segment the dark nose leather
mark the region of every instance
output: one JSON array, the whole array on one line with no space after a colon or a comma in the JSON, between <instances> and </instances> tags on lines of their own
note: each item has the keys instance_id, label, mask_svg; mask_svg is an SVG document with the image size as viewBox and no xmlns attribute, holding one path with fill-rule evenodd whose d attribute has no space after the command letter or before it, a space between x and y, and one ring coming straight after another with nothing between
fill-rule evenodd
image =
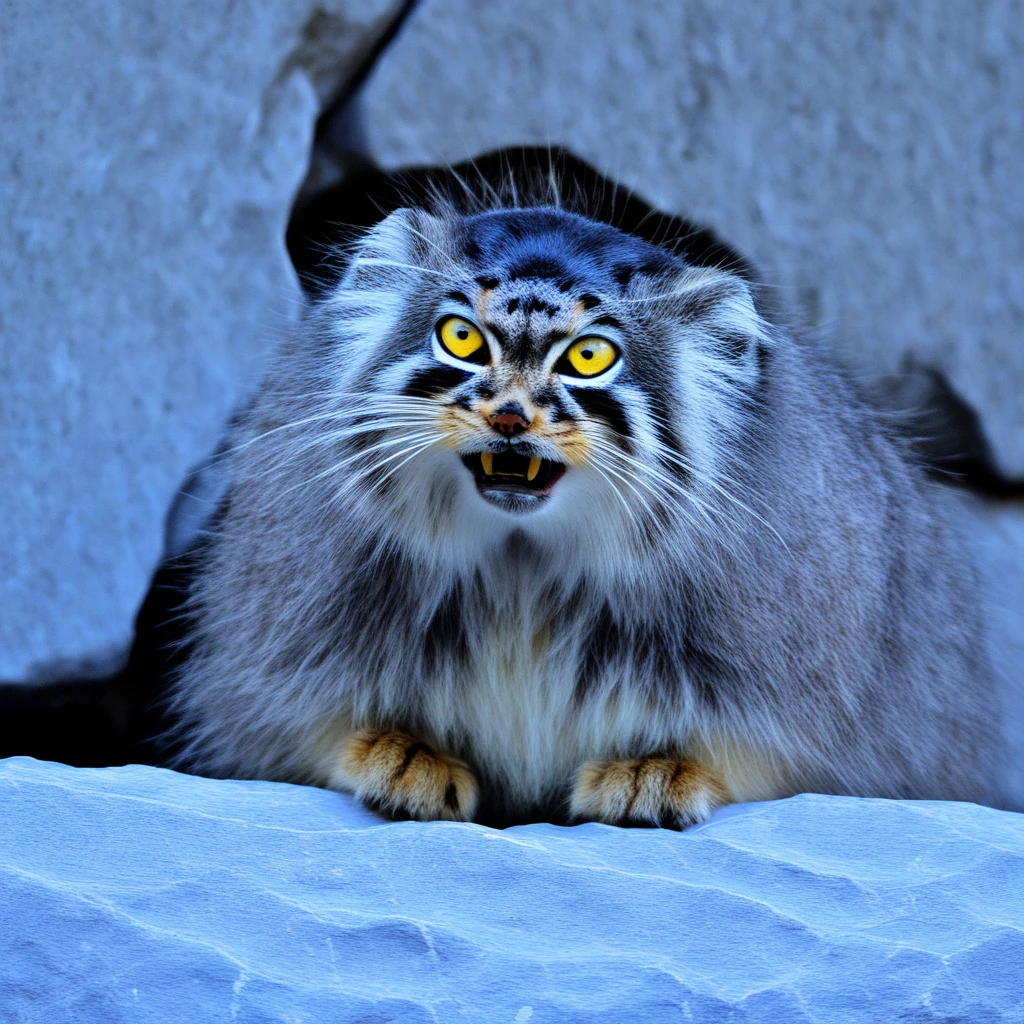
<instances>
[{"instance_id":1,"label":"dark nose leather","mask_svg":"<svg viewBox=\"0 0 1024 1024\"><path fill-rule=\"evenodd\" d=\"M492 428L507 437L513 437L529 428L530 422L526 417L522 407L515 403L510 403L503 406L486 418Z\"/></svg>"}]
</instances>

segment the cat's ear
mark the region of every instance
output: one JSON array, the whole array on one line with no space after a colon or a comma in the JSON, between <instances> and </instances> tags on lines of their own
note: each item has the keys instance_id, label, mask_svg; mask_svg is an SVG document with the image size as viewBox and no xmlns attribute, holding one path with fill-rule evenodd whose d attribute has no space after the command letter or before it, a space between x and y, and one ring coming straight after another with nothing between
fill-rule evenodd
<instances>
[{"instance_id":1,"label":"cat's ear","mask_svg":"<svg viewBox=\"0 0 1024 1024\"><path fill-rule=\"evenodd\" d=\"M396 209L372 228L364 240L367 244L418 264L429 265L437 262L437 256L446 254L450 240L450 231L445 221L421 208L411 207Z\"/></svg>"},{"instance_id":2,"label":"cat's ear","mask_svg":"<svg viewBox=\"0 0 1024 1024\"><path fill-rule=\"evenodd\" d=\"M338 285L337 292L367 289L377 290L381 287L406 294L415 289L424 275L434 275L445 262L450 243L450 233L444 221L420 208L401 208L392 212L372 227L359 239L354 247L344 275Z\"/></svg>"},{"instance_id":3,"label":"cat's ear","mask_svg":"<svg viewBox=\"0 0 1024 1024\"><path fill-rule=\"evenodd\" d=\"M690 331L703 338L709 354L714 354L727 363L745 363L756 356L758 347L772 344L766 323L759 313L750 283L738 274L712 267L689 267L673 280L667 289L663 286L657 289L656 300L662 303L663 311Z\"/></svg>"}]
</instances>

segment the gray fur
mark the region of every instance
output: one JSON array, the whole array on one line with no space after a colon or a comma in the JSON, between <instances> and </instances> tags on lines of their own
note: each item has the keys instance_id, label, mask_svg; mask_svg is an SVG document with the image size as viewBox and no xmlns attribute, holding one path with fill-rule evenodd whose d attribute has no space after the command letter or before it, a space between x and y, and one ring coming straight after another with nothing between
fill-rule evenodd
<instances>
[{"instance_id":1,"label":"gray fur","mask_svg":"<svg viewBox=\"0 0 1024 1024\"><path fill-rule=\"evenodd\" d=\"M994 800L996 722L974 575L941 509L942 496L814 342L799 341L765 319L751 284L724 269L699 269L554 209L535 210L524 242L501 235L503 212L466 219L441 209L395 213L359 241L342 283L314 309L284 348L231 438L229 499L204 556L193 599L195 648L175 691L186 744L184 762L208 774L327 783L332 742L344 731L367 726L403 729L467 760L483 783L486 802L522 813L563 804L574 772L584 761L671 751L714 765L738 800L776 797L804 790L882 797ZM590 461L568 471L543 509L516 513L485 503L455 452L481 451L485 433L441 441L432 410L480 386L481 378L434 398L396 398L413 374L438 366L428 339L452 289L478 301L480 276L498 279L487 308L497 331L526 345L509 378L555 388L570 419L592 438ZM620 323L624 370L605 390L621 404L631 428L628 443L538 366L540 337L570 317L571 300L586 292ZM515 277L508 269L530 247L533 230L538 251L562 259L573 271L568 291L552 277ZM606 271L623 253L638 266L626 284L613 285ZM366 433L352 433L383 414L395 421ZM475 232L496 247L479 252L466 241ZM522 312L528 296L559 309Z\"/></svg>"}]
</instances>

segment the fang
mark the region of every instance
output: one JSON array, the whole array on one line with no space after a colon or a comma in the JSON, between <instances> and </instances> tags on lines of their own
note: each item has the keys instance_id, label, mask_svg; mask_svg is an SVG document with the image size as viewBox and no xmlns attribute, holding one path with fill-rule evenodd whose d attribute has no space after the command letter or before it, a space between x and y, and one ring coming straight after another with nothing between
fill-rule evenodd
<instances>
[{"instance_id":1,"label":"fang","mask_svg":"<svg viewBox=\"0 0 1024 1024\"><path fill-rule=\"evenodd\" d=\"M540 470L542 461L539 457L533 456L535 457L531 457L527 474L527 480L531 482L536 478Z\"/></svg>"},{"instance_id":2,"label":"fang","mask_svg":"<svg viewBox=\"0 0 1024 1024\"><path fill-rule=\"evenodd\" d=\"M488 476L493 475L493 455L489 452L481 452L480 456L483 472Z\"/></svg>"}]
</instances>

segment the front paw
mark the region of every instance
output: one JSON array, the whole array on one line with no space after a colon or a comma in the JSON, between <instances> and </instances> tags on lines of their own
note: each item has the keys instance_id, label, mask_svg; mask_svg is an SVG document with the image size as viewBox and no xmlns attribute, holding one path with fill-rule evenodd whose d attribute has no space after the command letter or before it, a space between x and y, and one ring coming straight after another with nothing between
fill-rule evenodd
<instances>
[{"instance_id":1,"label":"front paw","mask_svg":"<svg viewBox=\"0 0 1024 1024\"><path fill-rule=\"evenodd\" d=\"M392 815L404 815L421 820L443 819L461 821L472 820L479 796L475 778L464 762L436 751L427 744L401 732L367 730L351 734L343 741L330 782L332 787L352 792L359 799Z\"/></svg>"},{"instance_id":2,"label":"front paw","mask_svg":"<svg viewBox=\"0 0 1024 1024\"><path fill-rule=\"evenodd\" d=\"M577 773L570 809L574 818L622 825L637 824L682 828L704 821L716 808L732 802L723 783L709 770L694 762L674 757L655 756L632 760L599 762L594 761L584 764Z\"/></svg>"}]
</instances>

